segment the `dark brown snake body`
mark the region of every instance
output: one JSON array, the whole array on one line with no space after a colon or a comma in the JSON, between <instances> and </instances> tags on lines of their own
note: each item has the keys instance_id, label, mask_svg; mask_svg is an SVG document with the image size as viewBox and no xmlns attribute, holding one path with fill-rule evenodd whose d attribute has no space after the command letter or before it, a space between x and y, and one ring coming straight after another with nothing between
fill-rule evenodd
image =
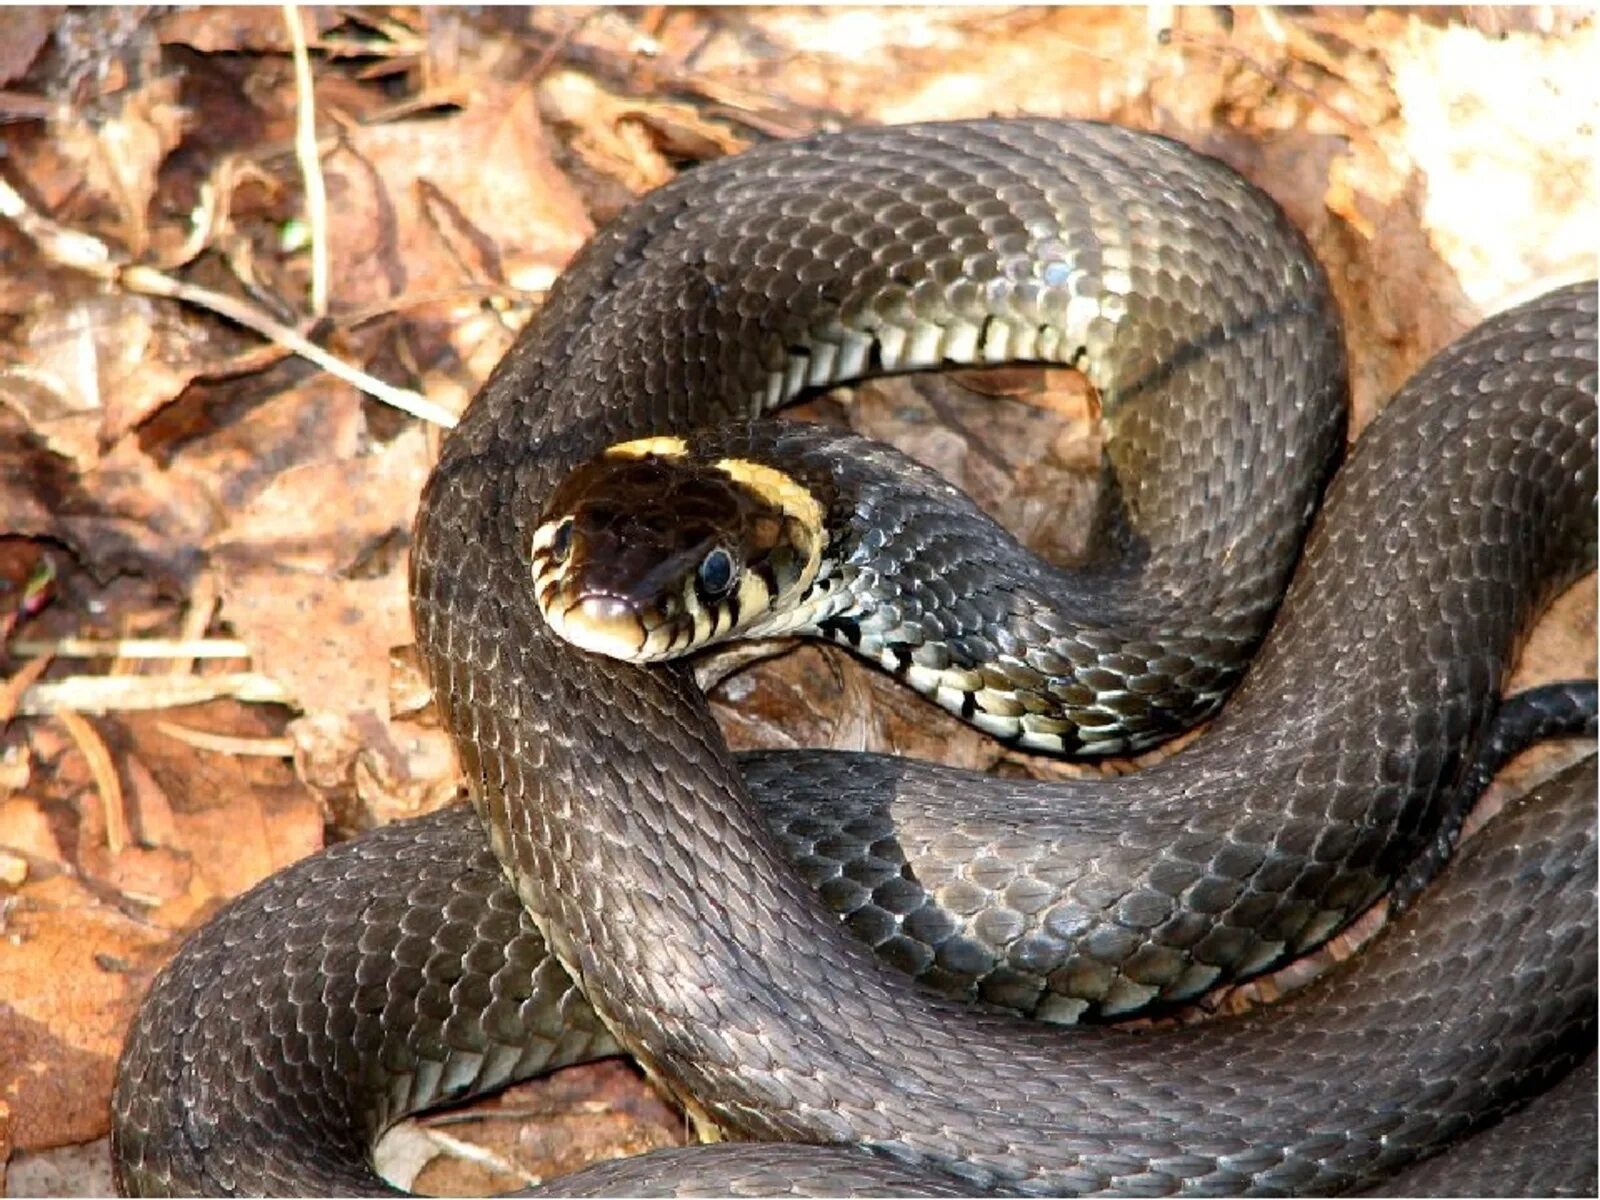
<instances>
[{"instance_id":1,"label":"dark brown snake body","mask_svg":"<svg viewBox=\"0 0 1600 1200\"><path fill-rule=\"evenodd\" d=\"M1591 1050L1596 990L1592 786L1572 781L1502 822L1432 896L1362 965L1271 1011L1147 1036L1098 1027L1068 1032L938 998L880 963L820 904L769 833L827 841L783 804L854 805L839 821L918 888L955 924L985 903L1016 918L999 954L1036 972L1056 1014L1106 1015L1261 969L1322 939L1373 901L1453 818L1519 640L1546 599L1594 563L1596 350L1594 285L1565 289L1487 323L1432 361L1369 429L1333 485L1277 620L1238 691L1199 743L1161 765L1111 781L1030 786L876 756L772 755L745 763L763 815L684 668L639 669L581 653L552 636L529 600L528 538L559 479L611 443L734 419L841 376L1011 355L1079 364L1102 393L1131 556L1151 568L1132 584L1157 598L1154 634L1115 620L1046 668L1112 711L1165 675L1194 682L1191 717L1211 707L1209 655L1228 662L1255 644L1324 478L1343 402L1337 327L1321 274L1274 206L1220 165L1158 138L1099 125L1012 120L866 131L771 146L685 174L592 241L477 398L445 448L419 511L412 580L418 640L489 834L492 860L457 813L352 842L266 884L201 932L151 993L124 1058L115 1107L119 1180L135 1191L336 1192L372 1188L365 1145L401 1112L621 1046L703 1119L742 1137L838 1148L728 1147L596 1177L591 1186L633 1192L691 1168L709 1190L992 1189L1050 1194L1321 1193L1363 1187L1510 1110ZM979 866L949 867L952 841Z\"/></svg>"}]
</instances>

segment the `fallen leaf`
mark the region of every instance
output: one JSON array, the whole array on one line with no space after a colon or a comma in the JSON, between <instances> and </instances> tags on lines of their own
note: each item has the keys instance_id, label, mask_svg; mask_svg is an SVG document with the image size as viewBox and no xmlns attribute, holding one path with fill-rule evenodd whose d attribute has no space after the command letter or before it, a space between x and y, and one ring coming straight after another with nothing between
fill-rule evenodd
<instances>
[{"instance_id":1,"label":"fallen leaf","mask_svg":"<svg viewBox=\"0 0 1600 1200\"><path fill-rule=\"evenodd\" d=\"M314 712L387 712L390 648L411 642L404 550L417 500L429 464L424 433L415 426L378 451L349 460L305 465L285 471L230 523L213 548L213 561L221 575L224 617L251 646L257 667L284 684L303 709Z\"/></svg>"},{"instance_id":2,"label":"fallen leaf","mask_svg":"<svg viewBox=\"0 0 1600 1200\"><path fill-rule=\"evenodd\" d=\"M188 115L178 102L179 78L168 74L121 93L107 111L92 118L77 107L57 109L54 138L65 154L81 166L86 187L110 201L119 218L120 241L134 259L143 254L149 240L148 211L157 186L159 166L181 139Z\"/></svg>"},{"instance_id":3,"label":"fallen leaf","mask_svg":"<svg viewBox=\"0 0 1600 1200\"><path fill-rule=\"evenodd\" d=\"M6 909L4 953L0 953L0 1083L0 1099L12 1108L10 1135L14 1148L23 1150L67 1144L100 1136L108 1129L109 1113L104 1103L85 1103L85 1096L108 1096L115 1059L143 982L129 964L166 942L165 932L133 920L98 901L85 885L62 873L54 877L27 884Z\"/></svg>"},{"instance_id":4,"label":"fallen leaf","mask_svg":"<svg viewBox=\"0 0 1600 1200\"><path fill-rule=\"evenodd\" d=\"M28 356L27 390L12 393L10 401L45 444L86 471L95 466L104 450L173 399L197 374L207 358L208 328L185 311L147 297L114 292L41 307L24 324L18 340Z\"/></svg>"},{"instance_id":5,"label":"fallen leaf","mask_svg":"<svg viewBox=\"0 0 1600 1200\"><path fill-rule=\"evenodd\" d=\"M25 74L49 39L55 18L55 11L49 6L20 6L15 10L6 14L4 30L5 36L0 39L0 85L8 84L20 78ZM5 1156L0 1153L0 1164Z\"/></svg>"},{"instance_id":6,"label":"fallen leaf","mask_svg":"<svg viewBox=\"0 0 1600 1200\"><path fill-rule=\"evenodd\" d=\"M473 98L463 112L444 118L404 120L349 129L341 145L323 160L330 205L330 242L335 304L346 307L370 307L409 293L442 293L485 281L541 290L591 231L578 199L550 157L536 99L530 87L489 88Z\"/></svg>"},{"instance_id":7,"label":"fallen leaf","mask_svg":"<svg viewBox=\"0 0 1600 1200\"><path fill-rule=\"evenodd\" d=\"M188 46L204 54L237 54L250 52L284 54L290 50L290 40L282 8L274 6L219 5L164 13L157 19L156 28L162 43ZM308 36L322 33L336 25L342 18L335 9L301 5L297 10L300 19L306 23Z\"/></svg>"}]
</instances>

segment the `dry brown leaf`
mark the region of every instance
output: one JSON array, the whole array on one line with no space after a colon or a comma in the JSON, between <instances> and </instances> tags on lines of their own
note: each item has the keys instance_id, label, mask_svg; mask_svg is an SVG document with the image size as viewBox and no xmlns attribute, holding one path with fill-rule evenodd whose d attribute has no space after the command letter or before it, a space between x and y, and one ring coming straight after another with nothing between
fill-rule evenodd
<instances>
[{"instance_id":1,"label":"dry brown leaf","mask_svg":"<svg viewBox=\"0 0 1600 1200\"><path fill-rule=\"evenodd\" d=\"M317 712L291 722L288 732L294 743L297 773L328 805L339 828L353 831L420 815L459 800L460 774L449 737L440 727L403 719L384 720L371 711L348 714Z\"/></svg>"},{"instance_id":2,"label":"dry brown leaf","mask_svg":"<svg viewBox=\"0 0 1600 1200\"><path fill-rule=\"evenodd\" d=\"M209 707L159 713L122 715L107 730L120 731L115 743L125 758L139 765L128 773L134 787L132 816L144 847L169 851L188 861L161 885L150 919L173 928L193 921L197 907L238 894L270 874L323 846L324 810L283 761L254 757L236 757L194 748L159 731L162 722L175 719L191 727L240 736L260 736L278 731L281 722L252 707L236 706L230 711ZM159 864L146 862L127 868L127 872L156 870ZM106 875L112 876L115 863L106 863Z\"/></svg>"},{"instance_id":3,"label":"dry brown leaf","mask_svg":"<svg viewBox=\"0 0 1600 1200\"><path fill-rule=\"evenodd\" d=\"M27 880L29 870L29 862L18 853L0 846L0 887L15 889Z\"/></svg>"},{"instance_id":4,"label":"dry brown leaf","mask_svg":"<svg viewBox=\"0 0 1600 1200\"><path fill-rule=\"evenodd\" d=\"M121 570L152 577L180 591L200 564L196 546L207 536L216 518L199 487L163 468L139 446L137 438L130 435L105 452L94 468L76 481L88 502L55 514L51 533L72 547L88 566L104 576Z\"/></svg>"},{"instance_id":5,"label":"dry brown leaf","mask_svg":"<svg viewBox=\"0 0 1600 1200\"><path fill-rule=\"evenodd\" d=\"M0 731L4 730L18 710L23 693L38 680L51 664L50 656L42 656L24 663L13 673L5 678L0 688Z\"/></svg>"},{"instance_id":6,"label":"dry brown leaf","mask_svg":"<svg viewBox=\"0 0 1600 1200\"><path fill-rule=\"evenodd\" d=\"M64 873L27 884L4 911L5 950L0 956L0 1096L12 1109L10 1136L15 1149L32 1149L82 1141L105 1134L109 1117L107 1105L85 1099L108 1096L114 1064L133 1006L145 986L131 966L165 942L165 934L100 903L89 888Z\"/></svg>"},{"instance_id":7,"label":"dry brown leaf","mask_svg":"<svg viewBox=\"0 0 1600 1200\"><path fill-rule=\"evenodd\" d=\"M1033 372L1028 403L1001 401L977 388L1022 387L1019 373L1001 370L993 381L986 370L946 376L911 376L858 388L849 412L852 429L890 443L958 485L1026 545L1055 563L1070 563L1082 559L1092 532L1099 489L1101 436L1097 425L1089 419L1089 399L1080 378L1072 386L1051 388L1048 372Z\"/></svg>"},{"instance_id":8,"label":"dry brown leaf","mask_svg":"<svg viewBox=\"0 0 1600 1200\"><path fill-rule=\"evenodd\" d=\"M105 832L105 848L114 859L128 846L128 831L121 784L109 751L99 734L88 720L72 710L62 710L54 715L74 742L87 764L95 783L95 793L99 802L101 819Z\"/></svg>"},{"instance_id":9,"label":"dry brown leaf","mask_svg":"<svg viewBox=\"0 0 1600 1200\"><path fill-rule=\"evenodd\" d=\"M22 432L22 418L0 402L0 461L7 463L7 469L0 473L0 537L28 537L51 533L56 527L56 511L50 499L76 483L64 461L49 453Z\"/></svg>"},{"instance_id":10,"label":"dry brown leaf","mask_svg":"<svg viewBox=\"0 0 1600 1200\"><path fill-rule=\"evenodd\" d=\"M51 8L44 6L19 6L6 12L0 19L0 85L10 84L24 75L48 40L52 29L55 13Z\"/></svg>"},{"instance_id":11,"label":"dry brown leaf","mask_svg":"<svg viewBox=\"0 0 1600 1200\"><path fill-rule=\"evenodd\" d=\"M1559 281L1593 277L1600 210L1594 187L1595 131L1600 112L1600 79L1593 67L1600 58L1600 29L1592 23L1557 40L1521 32L1493 38L1460 26L1437 27L1413 21L1393 52L1394 84L1403 118L1396 132L1424 181L1420 215L1434 249L1450 266L1470 303L1460 313L1464 324Z\"/></svg>"},{"instance_id":12,"label":"dry brown leaf","mask_svg":"<svg viewBox=\"0 0 1600 1200\"><path fill-rule=\"evenodd\" d=\"M48 816L36 800L21 795L0 800L0 846L28 859L55 866L66 862L62 847Z\"/></svg>"},{"instance_id":13,"label":"dry brown leaf","mask_svg":"<svg viewBox=\"0 0 1600 1200\"><path fill-rule=\"evenodd\" d=\"M657 102L645 105L637 97L614 94L588 75L578 71L553 72L541 85L540 101L554 124L571 132L571 148L589 167L619 182L634 196L665 183L674 175L667 154L699 160L708 159L739 151L748 143L723 126L700 117L688 106Z\"/></svg>"},{"instance_id":14,"label":"dry brown leaf","mask_svg":"<svg viewBox=\"0 0 1600 1200\"><path fill-rule=\"evenodd\" d=\"M132 257L142 256L149 241L148 210L156 190L160 165L181 139L188 115L178 101L179 77L170 75L149 81L121 95L113 111L92 121L82 111L68 107L57 110L54 139L69 158L80 165L85 186L110 201L119 218L120 241Z\"/></svg>"},{"instance_id":15,"label":"dry brown leaf","mask_svg":"<svg viewBox=\"0 0 1600 1200\"><path fill-rule=\"evenodd\" d=\"M228 525L214 547L213 561L222 574L223 616L252 648L256 666L285 685L302 709L328 713L387 712L390 649L411 641L403 548L429 462L424 433L413 426L382 450L349 460L309 465L286 470Z\"/></svg>"},{"instance_id":16,"label":"dry brown leaf","mask_svg":"<svg viewBox=\"0 0 1600 1200\"><path fill-rule=\"evenodd\" d=\"M46 445L87 471L97 463L103 450L177 396L207 361L208 327L173 306L128 293L90 295L38 308L22 326L17 340L26 362L3 373L28 385L25 390L9 391L8 400Z\"/></svg>"},{"instance_id":17,"label":"dry brown leaf","mask_svg":"<svg viewBox=\"0 0 1600 1200\"><path fill-rule=\"evenodd\" d=\"M259 52L278 54L288 51L289 43L281 6L220 5L163 13L155 24L162 43L186 45L204 54ZM307 24L308 34L326 32L343 19L337 9L314 6L300 6L301 17Z\"/></svg>"},{"instance_id":18,"label":"dry brown leaf","mask_svg":"<svg viewBox=\"0 0 1600 1200\"><path fill-rule=\"evenodd\" d=\"M411 292L443 292L473 283L501 282L530 290L543 289L591 230L579 201L549 156L535 97L530 88L489 88L472 99L464 112L442 119L417 119L351 129L323 163L329 193L334 300L339 307L369 307Z\"/></svg>"},{"instance_id":19,"label":"dry brown leaf","mask_svg":"<svg viewBox=\"0 0 1600 1200\"><path fill-rule=\"evenodd\" d=\"M378 825L427 813L461 798L461 775L451 738L442 728L413 721L393 720L384 739L370 739L356 760L353 778L364 818Z\"/></svg>"},{"instance_id":20,"label":"dry brown leaf","mask_svg":"<svg viewBox=\"0 0 1600 1200\"><path fill-rule=\"evenodd\" d=\"M287 470L312 464L343 461L357 456L368 435L361 397L348 386L325 377L312 377L299 386L257 399L249 389L240 398L238 384L193 389L177 406L155 419L149 431L150 444L161 445L173 439L182 439L182 451L170 459L168 474L206 497L202 506L219 514L239 512ZM172 428L163 424L170 416Z\"/></svg>"},{"instance_id":21,"label":"dry brown leaf","mask_svg":"<svg viewBox=\"0 0 1600 1200\"><path fill-rule=\"evenodd\" d=\"M203 890L198 897L178 897L178 901L228 899L296 861L324 848L324 814L320 805L298 785L286 782L281 788L269 790L257 784L232 795L224 793L204 805L173 810L173 821L178 841L182 846ZM195 919L195 905L185 902L176 907L158 908L152 915L170 928L182 928Z\"/></svg>"},{"instance_id":22,"label":"dry brown leaf","mask_svg":"<svg viewBox=\"0 0 1600 1200\"><path fill-rule=\"evenodd\" d=\"M425 1132L456 1138L471 1137L472 1145L485 1147L494 1158L519 1170L521 1175L501 1174L480 1163L444 1157L433 1158L415 1177L415 1184L429 1194L448 1196L488 1195L526 1185L528 1181L563 1175L621 1154L634 1155L689 1142L682 1118L642 1086L637 1069L623 1062L611 1061L578 1066L558 1073L539 1086L511 1088L471 1112L438 1114L418 1123Z\"/></svg>"}]
</instances>

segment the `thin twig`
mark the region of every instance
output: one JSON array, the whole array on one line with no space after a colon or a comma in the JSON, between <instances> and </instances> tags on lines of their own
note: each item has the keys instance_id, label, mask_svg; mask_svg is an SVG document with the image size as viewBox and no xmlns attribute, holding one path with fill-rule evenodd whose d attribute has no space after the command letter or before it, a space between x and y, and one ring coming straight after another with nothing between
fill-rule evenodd
<instances>
[{"instance_id":1,"label":"thin twig","mask_svg":"<svg viewBox=\"0 0 1600 1200\"><path fill-rule=\"evenodd\" d=\"M179 641L186 645L203 643L219 602L220 588L216 574L210 571L199 573L192 588L179 631ZM183 655L172 658L167 665L166 673L170 675L188 675L194 672L197 656Z\"/></svg>"},{"instance_id":2,"label":"thin twig","mask_svg":"<svg viewBox=\"0 0 1600 1200\"><path fill-rule=\"evenodd\" d=\"M248 703L291 703L289 694L276 680L256 672L236 672L213 675L178 677L169 676L125 675L77 676L35 683L22 692L16 711L21 716L49 715L68 709L81 713L100 714L117 711L141 711L197 704L226 696Z\"/></svg>"},{"instance_id":3,"label":"thin twig","mask_svg":"<svg viewBox=\"0 0 1600 1200\"><path fill-rule=\"evenodd\" d=\"M95 237L69 229L34 211L5 178L0 178L0 215L10 220L55 263L105 278L111 278L115 272L115 256L107 244Z\"/></svg>"},{"instance_id":4,"label":"thin twig","mask_svg":"<svg viewBox=\"0 0 1600 1200\"><path fill-rule=\"evenodd\" d=\"M165 734L194 748L227 755L281 758L293 758L296 746L291 738L243 737L198 730L172 722L158 721L155 726Z\"/></svg>"},{"instance_id":5,"label":"thin twig","mask_svg":"<svg viewBox=\"0 0 1600 1200\"><path fill-rule=\"evenodd\" d=\"M225 294L179 281L153 267L123 264L102 240L60 225L33 211L9 183L0 177L0 215L11 219L54 263L82 271L136 293L179 300L232 320L379 400L411 415L449 429L457 423L455 415L417 392L389 385L346 363L253 306Z\"/></svg>"},{"instance_id":6,"label":"thin twig","mask_svg":"<svg viewBox=\"0 0 1600 1200\"><path fill-rule=\"evenodd\" d=\"M150 268L133 265L120 272L120 281L131 290L145 294L177 299L205 308L247 327L372 396L408 414L450 428L457 422L455 416L418 393L389 385L348 364L309 340L298 332L268 317L258 309L227 295L180 281Z\"/></svg>"},{"instance_id":7,"label":"thin twig","mask_svg":"<svg viewBox=\"0 0 1600 1200\"><path fill-rule=\"evenodd\" d=\"M65 729L87 762L102 804L107 848L115 856L128 846L130 839L121 783L109 750L96 728L79 713L65 708L54 713L55 718Z\"/></svg>"},{"instance_id":8,"label":"thin twig","mask_svg":"<svg viewBox=\"0 0 1600 1200\"><path fill-rule=\"evenodd\" d=\"M542 1176L530 1173L514 1162L487 1148L453 1136L438 1129L425 1126L420 1128L424 1137L436 1145L449 1156L458 1160L472 1163L521 1181L525 1186L535 1187L543 1181Z\"/></svg>"},{"instance_id":9,"label":"thin twig","mask_svg":"<svg viewBox=\"0 0 1600 1200\"><path fill-rule=\"evenodd\" d=\"M8 648L20 657L29 658L45 655L67 658L195 659L248 658L252 655L246 643L237 639L199 638L138 638L116 639L64 638L59 640L19 639Z\"/></svg>"},{"instance_id":10,"label":"thin twig","mask_svg":"<svg viewBox=\"0 0 1600 1200\"><path fill-rule=\"evenodd\" d=\"M329 285L328 220L325 181L321 170L316 131L314 85L301 15L297 4L284 4L283 10L291 41L297 96L296 152L304 182L307 220L310 231L311 276L310 303L312 314L319 319L328 312Z\"/></svg>"},{"instance_id":11,"label":"thin twig","mask_svg":"<svg viewBox=\"0 0 1600 1200\"><path fill-rule=\"evenodd\" d=\"M12 675L0 683L0 731L4 730L12 719L22 708L24 698L54 659L47 654L25 663Z\"/></svg>"}]
</instances>

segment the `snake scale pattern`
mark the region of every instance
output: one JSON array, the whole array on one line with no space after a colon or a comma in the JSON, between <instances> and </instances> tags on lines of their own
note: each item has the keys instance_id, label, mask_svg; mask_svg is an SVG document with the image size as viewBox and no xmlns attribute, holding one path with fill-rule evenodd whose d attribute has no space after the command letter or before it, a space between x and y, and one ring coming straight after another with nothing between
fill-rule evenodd
<instances>
[{"instance_id":1,"label":"snake scale pattern","mask_svg":"<svg viewBox=\"0 0 1600 1200\"><path fill-rule=\"evenodd\" d=\"M529 541L546 499L568 471L614 443L748 418L816 384L955 361L1048 360L1079 365L1101 394L1132 545L1159 564L1162 545L1194 547L1230 581L1200 580L1197 613L1090 645L1106 695L1254 647L1330 463L1315 447L1342 428L1341 338L1321 273L1276 207L1221 165L1161 138L1096 124L1013 120L865 130L770 146L694 170L642 201L589 244L485 386L444 448L419 510L411 582L419 643L475 805L367 835L272 878L199 932L152 990L124 1054L113 1113L119 1185L139 1193L361 1193L382 1187L366 1163L369 1142L401 1113L594 1055L627 1051L703 1125L762 1142L669 1153L572 1177L572 1191L1008 1192L1038 1194L1321 1194L1365 1188L1514 1108L1593 1052L1596 959L1592 764L1505 814L1371 954L1284 1004L1245 1016L1143 1035L1100 1024L1072 1031L943 998L884 965L827 910L779 847L788 838L815 869L828 810L895 879L920 881L943 937L993 904L1022 919L998 955L1042 981L1020 1007L1090 1019L1187 996L1316 944L1380 896L1454 819L1520 639L1545 601L1595 563L1595 286L1572 286L1489 321L1432 360L1369 428L1329 490L1276 620L1239 688L1198 743L1157 766L1110 781L1025 785L897 759L813 753L732 757L683 666L640 668L585 654L554 637L530 601ZM830 877L860 877L843 845ZM952 868L953 851L1005 870Z\"/></svg>"}]
</instances>

